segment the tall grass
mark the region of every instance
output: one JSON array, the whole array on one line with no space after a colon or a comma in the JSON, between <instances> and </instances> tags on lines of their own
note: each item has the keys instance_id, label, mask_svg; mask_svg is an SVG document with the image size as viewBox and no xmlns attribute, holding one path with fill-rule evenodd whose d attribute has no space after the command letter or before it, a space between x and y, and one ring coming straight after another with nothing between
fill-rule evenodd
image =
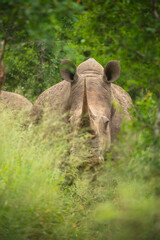
<instances>
[{"instance_id":1,"label":"tall grass","mask_svg":"<svg viewBox=\"0 0 160 240\"><path fill-rule=\"evenodd\" d=\"M105 163L99 166L88 167L87 164L90 157L90 146L86 144L89 136L82 131L78 136L73 136L70 126L56 118L43 122L39 125L26 127L21 116L19 118L10 112L4 111L0 112L0 220L0 239L17 239L15 240L29 239L109 239L107 240L136 239L141 240L160 239L160 183L159 170L160 163L159 154L153 150L158 147L155 146L153 130L157 107L151 95L137 103L137 115L129 125L123 124L122 133L119 137L119 141L112 148L112 152L107 154ZM145 121L143 118L142 110L146 112Z\"/></svg>"}]
</instances>

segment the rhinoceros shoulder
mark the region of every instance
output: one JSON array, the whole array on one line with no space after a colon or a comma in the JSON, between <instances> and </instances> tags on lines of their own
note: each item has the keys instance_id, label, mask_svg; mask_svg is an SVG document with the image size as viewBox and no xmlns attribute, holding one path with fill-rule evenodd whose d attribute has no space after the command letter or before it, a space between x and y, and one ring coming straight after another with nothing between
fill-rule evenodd
<instances>
[{"instance_id":1,"label":"rhinoceros shoulder","mask_svg":"<svg viewBox=\"0 0 160 240\"><path fill-rule=\"evenodd\" d=\"M122 109L126 109L127 111L127 109L132 107L133 106L131 97L130 96L124 89L119 86L115 84L112 84L112 92L115 100L119 102L118 103L124 108Z\"/></svg>"},{"instance_id":2,"label":"rhinoceros shoulder","mask_svg":"<svg viewBox=\"0 0 160 240\"><path fill-rule=\"evenodd\" d=\"M49 88L40 94L39 96L33 105L32 110L31 108L31 113L30 115L33 122L38 123L40 119L44 116L44 112L45 113L45 117L48 117L58 111L59 112L64 113L66 108L67 108L68 101L70 94L70 83L64 80L64 81L61 82Z\"/></svg>"},{"instance_id":3,"label":"rhinoceros shoulder","mask_svg":"<svg viewBox=\"0 0 160 240\"><path fill-rule=\"evenodd\" d=\"M60 103L62 101L66 100L68 98L70 91L70 83L64 80L60 82L49 88L40 94L36 101L35 101L34 105L44 106L47 105L47 106L52 105L58 102Z\"/></svg>"},{"instance_id":4,"label":"rhinoceros shoulder","mask_svg":"<svg viewBox=\"0 0 160 240\"><path fill-rule=\"evenodd\" d=\"M124 89L117 85L113 84L111 85L112 89L112 98L114 102L118 103L118 104L114 113L112 117L111 132L111 138L112 140L116 139L118 133L120 132L122 120L123 119L125 118L127 120L131 119L131 116L129 110L132 106L132 102L131 98L127 92Z\"/></svg>"},{"instance_id":5,"label":"rhinoceros shoulder","mask_svg":"<svg viewBox=\"0 0 160 240\"><path fill-rule=\"evenodd\" d=\"M15 93L5 91L1 91L0 94L0 102L1 106L3 106L5 108L10 108L14 110L26 109L29 110L32 108L32 103L26 98L25 97Z\"/></svg>"}]
</instances>

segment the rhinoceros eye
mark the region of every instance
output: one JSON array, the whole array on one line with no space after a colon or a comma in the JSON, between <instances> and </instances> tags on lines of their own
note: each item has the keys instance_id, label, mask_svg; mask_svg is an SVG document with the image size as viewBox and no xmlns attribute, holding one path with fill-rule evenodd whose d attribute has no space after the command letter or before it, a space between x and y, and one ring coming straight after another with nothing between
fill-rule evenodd
<instances>
[{"instance_id":1,"label":"rhinoceros eye","mask_svg":"<svg viewBox=\"0 0 160 240\"><path fill-rule=\"evenodd\" d=\"M105 116L103 116L102 118L103 120L103 124L105 125L103 125L105 129L106 130L108 126L109 122L109 118Z\"/></svg>"},{"instance_id":2,"label":"rhinoceros eye","mask_svg":"<svg viewBox=\"0 0 160 240\"><path fill-rule=\"evenodd\" d=\"M105 123L105 129L107 129L109 122L109 121L108 119Z\"/></svg>"}]
</instances>

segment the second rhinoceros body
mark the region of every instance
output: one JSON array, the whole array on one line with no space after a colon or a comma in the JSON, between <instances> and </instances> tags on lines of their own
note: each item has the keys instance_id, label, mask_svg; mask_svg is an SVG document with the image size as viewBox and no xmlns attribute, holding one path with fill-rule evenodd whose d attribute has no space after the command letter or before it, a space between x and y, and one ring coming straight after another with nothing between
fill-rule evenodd
<instances>
[{"instance_id":1,"label":"second rhinoceros body","mask_svg":"<svg viewBox=\"0 0 160 240\"><path fill-rule=\"evenodd\" d=\"M25 97L15 93L5 91L1 91L0 94L0 106L4 108L7 108L13 110L22 110L30 112L28 111L30 111L32 107L32 103L26 98Z\"/></svg>"},{"instance_id":2,"label":"second rhinoceros body","mask_svg":"<svg viewBox=\"0 0 160 240\"><path fill-rule=\"evenodd\" d=\"M60 73L64 80L43 92L38 98L33 106L32 113L36 116L37 120L46 108L50 112L58 111L59 114L69 111L69 119L74 125L78 127L82 125L82 120L84 116L87 116L88 121L84 121L90 126L94 135L93 140L94 148L96 144L96 147L100 153L109 146L120 130L123 116L129 120L130 116L128 110L132 105L131 99L127 92L117 85L112 83L117 80L120 74L120 70L119 61L109 61L104 68L93 58L90 58L82 63L76 68L69 60L62 60ZM116 102L117 107L114 106Z\"/></svg>"}]
</instances>

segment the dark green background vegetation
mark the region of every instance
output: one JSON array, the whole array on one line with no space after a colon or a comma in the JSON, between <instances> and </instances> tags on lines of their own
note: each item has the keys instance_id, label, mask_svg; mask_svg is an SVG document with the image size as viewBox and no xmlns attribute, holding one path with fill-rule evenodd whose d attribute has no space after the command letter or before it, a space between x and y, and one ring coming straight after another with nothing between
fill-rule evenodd
<instances>
[{"instance_id":1,"label":"dark green background vegetation","mask_svg":"<svg viewBox=\"0 0 160 240\"><path fill-rule=\"evenodd\" d=\"M121 76L116 83L124 88L131 96L134 103L133 120L128 124L123 124L122 131L117 144L113 147L112 152L107 154L105 163L92 171L87 167L83 173L77 170L79 165L86 160L89 152L84 143L85 138L83 134L76 138L74 143L78 148L76 155L68 157L68 150L72 146L69 140L71 136L66 126L56 122L53 126L55 134L44 141L43 134L43 126L37 126L35 130L32 125L28 131L18 127L12 115L8 118L1 112L0 142L0 239L72 239L143 240L160 239L160 117L160 3L155 0L144 0L140 1L126 0L94 0L78 1L65 0L61 1L53 0L0 0L0 40L5 40L4 62L7 72L6 81L2 89L20 93L33 102L42 91L60 81L59 64L60 59L69 58L77 65L89 57L93 57L104 66L108 60L121 60ZM68 161L65 170L61 167L66 160ZM74 185L67 184L70 179L74 179Z\"/></svg>"}]
</instances>

